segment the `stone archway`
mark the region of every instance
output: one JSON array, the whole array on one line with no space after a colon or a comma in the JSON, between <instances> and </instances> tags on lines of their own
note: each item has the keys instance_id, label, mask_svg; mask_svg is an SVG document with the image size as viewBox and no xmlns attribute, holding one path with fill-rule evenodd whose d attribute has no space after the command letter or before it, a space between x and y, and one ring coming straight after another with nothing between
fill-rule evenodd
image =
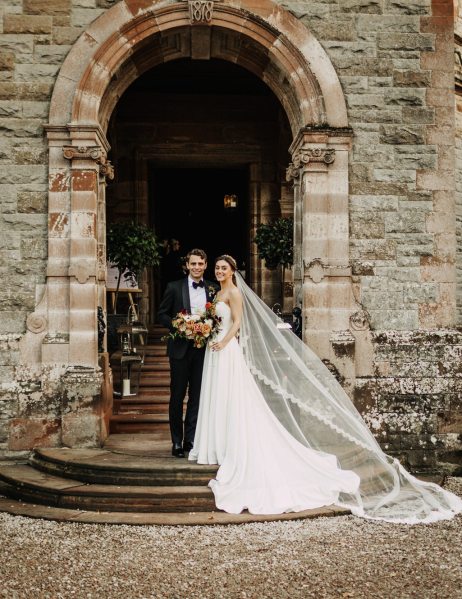
<instances>
[{"instance_id":1,"label":"stone archway","mask_svg":"<svg viewBox=\"0 0 462 599\"><path fill-rule=\"evenodd\" d=\"M257 75L272 89L286 111L293 134L292 159L286 175L295 183L295 254L294 277L296 295L302 291L306 338L322 358L331 359L331 332L347 330L354 303L348 261L348 157L351 137L344 98L338 78L326 53L309 31L286 10L268 0L244 0L239 4L208 0L153 2L149 0L122 0L96 20L81 36L65 60L56 82L52 98L47 133L49 141L49 252L47 276L47 333L42 348L42 362L66 364L69 383L74 385L84 369L86 374L82 396L91 396L98 383L97 306L105 304L105 180L114 174L107 158L109 147L105 132L112 110L123 92L140 75L157 64L181 57L206 59L212 56L235 62ZM70 409L67 444L79 445L80 418ZM94 427L101 426L96 413Z\"/></svg>"}]
</instances>

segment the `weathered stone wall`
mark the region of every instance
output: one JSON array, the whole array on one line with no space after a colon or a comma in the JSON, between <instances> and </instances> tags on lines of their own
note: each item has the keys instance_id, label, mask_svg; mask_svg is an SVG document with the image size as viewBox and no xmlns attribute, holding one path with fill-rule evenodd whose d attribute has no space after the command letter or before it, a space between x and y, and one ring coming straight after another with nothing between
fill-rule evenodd
<instances>
[{"instance_id":1,"label":"weathered stone wall","mask_svg":"<svg viewBox=\"0 0 462 599\"><path fill-rule=\"evenodd\" d=\"M454 251L453 193L454 189L453 155L454 135L452 40L453 29L452 2L432 2L428 0L346 0L326 3L297 2L285 3L316 35L328 53L340 77L346 96L350 124L354 132L354 146L350 171L350 205L351 259L361 279L361 300L371 315L373 328L403 330L453 325L454 315Z\"/></svg>"},{"instance_id":2,"label":"weathered stone wall","mask_svg":"<svg viewBox=\"0 0 462 599\"><path fill-rule=\"evenodd\" d=\"M371 338L373 348L371 376L356 378L355 403L386 452L396 456L414 470L434 468L437 463L457 462L456 452L460 450L462 394L462 333L454 331L409 332L395 331L373 332Z\"/></svg>"},{"instance_id":3,"label":"weathered stone wall","mask_svg":"<svg viewBox=\"0 0 462 599\"><path fill-rule=\"evenodd\" d=\"M437 445L425 437L428 449L446 445L453 447L460 430L455 422L448 438L437 426L434 414L444 402L446 417L450 419L458 390L454 371L460 339L451 332L438 338L438 352L450 352L444 359L445 374L436 375L434 386L420 387L414 382L412 391L401 391L405 382L423 380L427 365L441 359L433 353L434 338L413 331L455 327L455 265L456 255L454 194L455 190L454 157L455 138L453 48L454 22L452 2L444 0L325 0L317 2L295 0L280 3L310 28L324 47L341 80L347 102L349 121L354 133L350 169L350 211L351 257L358 295L357 299L369 313L373 332L371 341L374 365L384 361L383 356L394 354L388 375L373 370L358 375L358 390L374 387L375 409L388 413L402 395L415 412L426 418L429 403L434 407L427 429L437 436ZM43 126L47 123L50 95L61 64L82 30L116 2L109 0L3 0L0 6L0 236L2 285L0 291L0 383L4 385L0 403L0 451L21 447L10 440L20 437L20 428L14 426L15 416L29 414L18 402L41 402L41 388L28 389L21 395L22 383L15 366L20 362L20 342L26 331L26 319L41 298L40 286L45 280L47 249L47 157ZM415 427L407 429L408 438L398 446L390 428L387 442L395 452L420 446L419 436L423 429L417 423L419 417L414 418ZM40 408L37 423L43 415L49 427L62 416L60 406L52 402ZM44 442L57 444L59 435L52 430ZM449 403L443 398L452 393Z\"/></svg>"}]
</instances>

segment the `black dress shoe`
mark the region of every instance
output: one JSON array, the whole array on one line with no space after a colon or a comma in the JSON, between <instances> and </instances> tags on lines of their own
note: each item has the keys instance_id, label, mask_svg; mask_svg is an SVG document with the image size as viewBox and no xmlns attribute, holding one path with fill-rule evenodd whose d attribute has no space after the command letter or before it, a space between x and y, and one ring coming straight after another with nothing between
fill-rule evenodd
<instances>
[{"instance_id":1,"label":"black dress shoe","mask_svg":"<svg viewBox=\"0 0 462 599\"><path fill-rule=\"evenodd\" d=\"M183 448L184 452L189 452L191 451L193 447L193 443L189 441L185 441L183 444Z\"/></svg>"},{"instance_id":2,"label":"black dress shoe","mask_svg":"<svg viewBox=\"0 0 462 599\"><path fill-rule=\"evenodd\" d=\"M172 455L176 457L181 458L185 457L185 454L182 446L181 443L173 443L172 448Z\"/></svg>"}]
</instances>

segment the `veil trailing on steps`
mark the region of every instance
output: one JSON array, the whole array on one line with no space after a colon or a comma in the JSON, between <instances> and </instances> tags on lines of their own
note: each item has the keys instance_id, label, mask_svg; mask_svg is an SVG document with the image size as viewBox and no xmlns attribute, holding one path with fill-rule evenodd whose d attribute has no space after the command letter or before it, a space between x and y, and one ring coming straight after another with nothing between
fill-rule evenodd
<instances>
[{"instance_id":1,"label":"veil trailing on steps","mask_svg":"<svg viewBox=\"0 0 462 599\"><path fill-rule=\"evenodd\" d=\"M462 499L434 484L420 481L405 470L399 461L384 453L344 390L322 362L292 331L277 328L281 321L237 274L237 285L242 294L244 303L240 332L240 342L246 362L271 410L290 434L307 447L337 457L339 468L354 471L361 479L359 490L355 495L341 493L338 504L350 509L354 515L397 523L427 523L450 518L462 511Z\"/></svg>"}]
</instances>

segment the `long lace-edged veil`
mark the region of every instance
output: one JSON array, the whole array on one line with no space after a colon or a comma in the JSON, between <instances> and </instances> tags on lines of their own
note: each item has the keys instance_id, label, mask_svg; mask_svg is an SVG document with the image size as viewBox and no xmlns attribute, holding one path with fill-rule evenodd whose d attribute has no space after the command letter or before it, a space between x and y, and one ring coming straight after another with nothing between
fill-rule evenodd
<instances>
[{"instance_id":1,"label":"long lace-edged veil","mask_svg":"<svg viewBox=\"0 0 462 599\"><path fill-rule=\"evenodd\" d=\"M317 451L336 455L340 468L354 471L361 479L359 490L355 495L340 494L339 505L349 508L354 515L400 523L425 523L451 518L462 511L462 500L435 484L420 481L405 470L399 461L384 453L344 390L322 362L292 331L278 328L279 319L237 274L237 287L242 292L244 306L240 334L240 341L246 362L270 408L285 428L302 444Z\"/></svg>"}]
</instances>

